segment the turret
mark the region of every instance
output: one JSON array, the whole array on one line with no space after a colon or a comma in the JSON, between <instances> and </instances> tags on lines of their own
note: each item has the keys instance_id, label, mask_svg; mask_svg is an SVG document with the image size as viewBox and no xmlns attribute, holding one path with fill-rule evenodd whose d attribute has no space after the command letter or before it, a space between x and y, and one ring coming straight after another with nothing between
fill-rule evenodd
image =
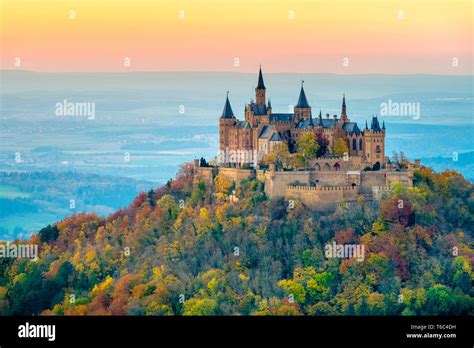
<instances>
[{"instance_id":1,"label":"turret","mask_svg":"<svg viewBox=\"0 0 474 348\"><path fill-rule=\"evenodd\" d=\"M300 92L297 104L294 107L294 122L297 123L302 119L306 119L311 117L311 108L307 100L303 85L305 81L302 81L301 86Z\"/></svg>"},{"instance_id":2,"label":"turret","mask_svg":"<svg viewBox=\"0 0 474 348\"><path fill-rule=\"evenodd\" d=\"M229 97L228 99L229 92L227 92L226 101L220 118L223 119L231 119L231 118L235 119L232 108L230 104Z\"/></svg>"},{"instance_id":3,"label":"turret","mask_svg":"<svg viewBox=\"0 0 474 348\"><path fill-rule=\"evenodd\" d=\"M223 163L226 157L225 154L229 146L230 130L235 124L237 120L234 115L228 96L230 92L227 92L226 100L224 106L221 116L219 120L220 138L220 147L219 145L220 153L220 162Z\"/></svg>"},{"instance_id":4,"label":"turret","mask_svg":"<svg viewBox=\"0 0 474 348\"><path fill-rule=\"evenodd\" d=\"M341 113L341 120L344 122L346 122L348 119L346 111L346 105L345 98L345 94L343 94L342 108Z\"/></svg>"},{"instance_id":5,"label":"turret","mask_svg":"<svg viewBox=\"0 0 474 348\"><path fill-rule=\"evenodd\" d=\"M257 83L257 87L255 88L256 100L256 104L263 105L267 104L266 103L266 89L264 83L262 71L261 66L260 66L258 79Z\"/></svg>"},{"instance_id":6,"label":"turret","mask_svg":"<svg viewBox=\"0 0 474 348\"><path fill-rule=\"evenodd\" d=\"M385 163L385 127L384 122L381 128L377 117L373 115L370 127L369 129L366 121L366 127L364 131L365 145L364 150L365 154L365 158L368 163L373 164L379 163L380 167L384 167Z\"/></svg>"}]
</instances>

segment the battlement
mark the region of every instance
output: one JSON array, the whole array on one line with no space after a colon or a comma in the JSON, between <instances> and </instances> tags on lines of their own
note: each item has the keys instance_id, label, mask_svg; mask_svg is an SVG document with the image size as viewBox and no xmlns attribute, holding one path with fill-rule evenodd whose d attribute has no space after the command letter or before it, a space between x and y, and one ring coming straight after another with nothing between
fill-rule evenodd
<instances>
[{"instance_id":1,"label":"battlement","mask_svg":"<svg viewBox=\"0 0 474 348\"><path fill-rule=\"evenodd\" d=\"M391 187L389 185L386 185L382 186L372 186L373 191L374 190L383 191L391 191Z\"/></svg>"},{"instance_id":2,"label":"battlement","mask_svg":"<svg viewBox=\"0 0 474 348\"><path fill-rule=\"evenodd\" d=\"M357 191L357 187L355 186L319 186L321 185L313 186L306 186L288 185L287 190L309 191L329 191L327 192L336 191Z\"/></svg>"}]
</instances>

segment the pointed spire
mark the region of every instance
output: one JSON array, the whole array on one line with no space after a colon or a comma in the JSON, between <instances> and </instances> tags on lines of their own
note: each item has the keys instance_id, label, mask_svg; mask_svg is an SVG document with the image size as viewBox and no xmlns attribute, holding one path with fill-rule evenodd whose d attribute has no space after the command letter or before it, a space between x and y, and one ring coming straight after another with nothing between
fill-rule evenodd
<instances>
[{"instance_id":1,"label":"pointed spire","mask_svg":"<svg viewBox=\"0 0 474 348\"><path fill-rule=\"evenodd\" d=\"M228 96L229 95L229 91L227 91L226 101L224 107L221 117L222 118L233 118L235 117L232 110Z\"/></svg>"},{"instance_id":2,"label":"pointed spire","mask_svg":"<svg viewBox=\"0 0 474 348\"><path fill-rule=\"evenodd\" d=\"M260 66L258 80L257 89L265 89L264 81L263 80L263 76L262 72L261 65Z\"/></svg>"},{"instance_id":3,"label":"pointed spire","mask_svg":"<svg viewBox=\"0 0 474 348\"><path fill-rule=\"evenodd\" d=\"M382 129L385 129L385 123L383 119L383 124Z\"/></svg>"},{"instance_id":4,"label":"pointed spire","mask_svg":"<svg viewBox=\"0 0 474 348\"><path fill-rule=\"evenodd\" d=\"M323 124L322 119L322 113L320 109L319 116L319 124L322 128Z\"/></svg>"},{"instance_id":5,"label":"pointed spire","mask_svg":"<svg viewBox=\"0 0 474 348\"><path fill-rule=\"evenodd\" d=\"M342 107L341 116L346 116L346 106L345 97L345 93L343 94L343 98Z\"/></svg>"},{"instance_id":6,"label":"pointed spire","mask_svg":"<svg viewBox=\"0 0 474 348\"><path fill-rule=\"evenodd\" d=\"M303 88L304 81L302 81L301 86L301 88L299 98L296 106L294 107L297 108L310 108L310 106L308 102L305 94L304 87Z\"/></svg>"},{"instance_id":7,"label":"pointed spire","mask_svg":"<svg viewBox=\"0 0 474 348\"><path fill-rule=\"evenodd\" d=\"M311 114L310 112L309 119L309 125L314 127L313 119Z\"/></svg>"},{"instance_id":8,"label":"pointed spire","mask_svg":"<svg viewBox=\"0 0 474 348\"><path fill-rule=\"evenodd\" d=\"M368 129L368 124L366 119L366 122L365 129Z\"/></svg>"}]
</instances>

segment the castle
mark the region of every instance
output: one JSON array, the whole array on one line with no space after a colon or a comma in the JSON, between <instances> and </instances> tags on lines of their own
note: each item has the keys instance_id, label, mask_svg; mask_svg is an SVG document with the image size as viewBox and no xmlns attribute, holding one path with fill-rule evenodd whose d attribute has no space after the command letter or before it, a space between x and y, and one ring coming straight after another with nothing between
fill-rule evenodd
<instances>
[{"instance_id":1,"label":"castle","mask_svg":"<svg viewBox=\"0 0 474 348\"><path fill-rule=\"evenodd\" d=\"M355 122L351 122L347 114L345 95L343 95L340 117L327 114L323 118L320 110L318 118L314 118L302 82L298 100L291 113L274 113L270 102L266 97L266 89L261 68L260 67L255 92L255 101L251 100L245 107L244 120L238 120L233 113L228 94L219 121L219 160L215 166L201 165L200 161L195 161L196 180L212 184L216 175L225 175L239 185L240 181L248 177L254 177L265 182L265 192L270 198L283 197L287 199L298 199L311 209L323 211L334 209L340 201L353 202L361 195L370 200L378 200L385 193L389 191L392 183L399 182L406 186L412 186L414 168L419 166L419 161L408 163L407 168L394 168L385 154L385 123L380 124L377 117L372 117L370 128L367 123L362 130ZM319 144L318 155L308 161L304 168L279 168L273 163L265 165L263 159L280 144L287 148L289 154L298 154L298 141L304 132L313 132ZM343 153L336 147L336 143L342 144Z\"/></svg>"},{"instance_id":2,"label":"castle","mask_svg":"<svg viewBox=\"0 0 474 348\"><path fill-rule=\"evenodd\" d=\"M321 111L315 120L312 115L312 109L308 102L304 88L302 83L298 100L293 113L273 113L271 102L266 100L266 89L261 68L260 67L255 94L255 100L246 105L245 110L244 120L240 121L234 116L228 95L219 121L220 135L220 146L221 160L221 165L240 167L256 159L252 156L256 153L258 158L262 158L272 150L275 144L283 142L288 145L290 152L296 151L296 144L302 133L307 132L314 132L327 142L327 154L331 154L336 135L340 136L348 145L348 156L360 156L365 164L379 168L385 165L385 123L381 128L377 117L373 117L370 128L366 125L362 131L355 122L350 122L347 112L345 96L343 96L340 118L336 114L331 118L328 113L323 119ZM223 154L238 153L237 160L229 160L231 156L223 156Z\"/></svg>"}]
</instances>

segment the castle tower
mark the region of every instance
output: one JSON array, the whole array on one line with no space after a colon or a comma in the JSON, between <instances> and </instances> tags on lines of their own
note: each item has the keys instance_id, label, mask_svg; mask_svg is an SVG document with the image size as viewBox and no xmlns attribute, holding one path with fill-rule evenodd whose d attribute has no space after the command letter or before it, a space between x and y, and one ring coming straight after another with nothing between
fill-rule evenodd
<instances>
[{"instance_id":1,"label":"castle tower","mask_svg":"<svg viewBox=\"0 0 474 348\"><path fill-rule=\"evenodd\" d=\"M260 66L258 79L257 86L255 89L256 99L256 104L261 105L265 105L266 103L266 90L263 79L262 71Z\"/></svg>"},{"instance_id":2,"label":"castle tower","mask_svg":"<svg viewBox=\"0 0 474 348\"><path fill-rule=\"evenodd\" d=\"M381 128L377 117L373 116L370 128L368 128L366 121L366 128L364 131L365 148L364 146L365 154L365 158L366 162L370 164L375 166L384 167L385 163L385 123Z\"/></svg>"},{"instance_id":3,"label":"castle tower","mask_svg":"<svg viewBox=\"0 0 474 348\"><path fill-rule=\"evenodd\" d=\"M346 122L348 121L347 112L346 114L346 109L345 94L343 94L342 108L341 113L341 118L342 122Z\"/></svg>"},{"instance_id":4,"label":"castle tower","mask_svg":"<svg viewBox=\"0 0 474 348\"><path fill-rule=\"evenodd\" d=\"M226 153L231 146L231 137L236 137L232 130L236 122L236 120L228 97L229 93L228 91L224 107L221 116L219 120L219 127L220 141L219 145L220 153L220 162L225 164Z\"/></svg>"},{"instance_id":5,"label":"castle tower","mask_svg":"<svg viewBox=\"0 0 474 348\"><path fill-rule=\"evenodd\" d=\"M296 105L294 107L294 123L298 123L299 121L303 119L307 119L311 117L311 108L308 102L305 94L304 87L303 88L304 81L302 81L301 88L298 101Z\"/></svg>"}]
</instances>

